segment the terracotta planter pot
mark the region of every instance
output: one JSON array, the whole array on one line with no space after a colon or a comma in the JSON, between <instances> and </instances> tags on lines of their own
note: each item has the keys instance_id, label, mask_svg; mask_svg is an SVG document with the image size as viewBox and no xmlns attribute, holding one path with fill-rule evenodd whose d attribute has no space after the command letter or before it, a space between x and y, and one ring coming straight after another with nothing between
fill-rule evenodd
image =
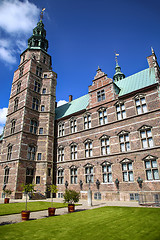
<instances>
[{"instance_id":1,"label":"terracotta planter pot","mask_svg":"<svg viewBox=\"0 0 160 240\"><path fill-rule=\"evenodd\" d=\"M70 213L75 211L75 204L68 204L68 212Z\"/></svg>"},{"instance_id":2,"label":"terracotta planter pot","mask_svg":"<svg viewBox=\"0 0 160 240\"><path fill-rule=\"evenodd\" d=\"M55 214L55 212L56 208L48 208L48 215L50 216L54 216Z\"/></svg>"},{"instance_id":3,"label":"terracotta planter pot","mask_svg":"<svg viewBox=\"0 0 160 240\"><path fill-rule=\"evenodd\" d=\"M4 204L10 203L9 202L9 198L5 198L4 200Z\"/></svg>"},{"instance_id":4,"label":"terracotta planter pot","mask_svg":"<svg viewBox=\"0 0 160 240\"><path fill-rule=\"evenodd\" d=\"M23 211L21 212L22 220L22 221L26 221L29 220L30 212L31 211Z\"/></svg>"}]
</instances>

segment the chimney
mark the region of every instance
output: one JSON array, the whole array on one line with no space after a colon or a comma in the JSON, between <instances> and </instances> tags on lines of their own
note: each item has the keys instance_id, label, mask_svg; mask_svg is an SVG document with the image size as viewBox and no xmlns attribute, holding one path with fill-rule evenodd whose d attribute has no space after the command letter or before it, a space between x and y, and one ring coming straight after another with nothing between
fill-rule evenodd
<instances>
[{"instance_id":1,"label":"chimney","mask_svg":"<svg viewBox=\"0 0 160 240\"><path fill-rule=\"evenodd\" d=\"M69 95L69 101L70 103L73 99L73 96L71 95Z\"/></svg>"}]
</instances>

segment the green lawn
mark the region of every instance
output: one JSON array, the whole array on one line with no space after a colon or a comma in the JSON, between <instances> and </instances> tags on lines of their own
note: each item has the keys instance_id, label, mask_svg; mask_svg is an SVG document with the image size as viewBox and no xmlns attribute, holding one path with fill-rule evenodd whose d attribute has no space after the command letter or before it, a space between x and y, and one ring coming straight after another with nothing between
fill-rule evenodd
<instances>
[{"instance_id":1,"label":"green lawn","mask_svg":"<svg viewBox=\"0 0 160 240\"><path fill-rule=\"evenodd\" d=\"M26 240L34 239L35 240L71 240L69 239L76 240L134 240L160 240L160 209L152 208L107 207L78 212L60 216L56 216L48 218L19 223L10 225L0 226L0 237L4 240L8 239L10 240L14 239L21 240L21 239Z\"/></svg>"},{"instance_id":2,"label":"green lawn","mask_svg":"<svg viewBox=\"0 0 160 240\"><path fill-rule=\"evenodd\" d=\"M0 204L0 216L4 215L20 213L23 210L25 210L25 203L23 202L21 203L14 203L4 204ZM35 202L28 202L27 205L27 209L30 211L38 211L47 209L52 206L50 202L41 201L37 201ZM53 203L53 206L56 208L64 207L68 206L68 204L60 203Z\"/></svg>"}]
</instances>

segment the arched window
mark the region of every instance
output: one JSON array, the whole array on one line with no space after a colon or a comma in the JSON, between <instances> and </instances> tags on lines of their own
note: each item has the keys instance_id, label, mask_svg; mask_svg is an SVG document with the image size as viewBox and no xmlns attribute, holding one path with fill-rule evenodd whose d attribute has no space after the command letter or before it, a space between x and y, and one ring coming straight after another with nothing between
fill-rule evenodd
<instances>
[{"instance_id":1,"label":"arched window","mask_svg":"<svg viewBox=\"0 0 160 240\"><path fill-rule=\"evenodd\" d=\"M140 129L139 127L141 141L142 147L142 148L146 148L153 147L154 145L152 134L151 127L146 125L142 126Z\"/></svg>"},{"instance_id":2,"label":"arched window","mask_svg":"<svg viewBox=\"0 0 160 240\"><path fill-rule=\"evenodd\" d=\"M104 183L111 183L112 181L112 166L110 162L104 161L106 162L104 162L101 164L102 168L103 182Z\"/></svg>"},{"instance_id":3,"label":"arched window","mask_svg":"<svg viewBox=\"0 0 160 240\"><path fill-rule=\"evenodd\" d=\"M17 83L17 94L20 92L21 88L21 81Z\"/></svg>"},{"instance_id":4,"label":"arched window","mask_svg":"<svg viewBox=\"0 0 160 240\"><path fill-rule=\"evenodd\" d=\"M129 133L130 132L125 131L121 131L118 135L119 135L120 150L122 152L129 151L130 149Z\"/></svg>"},{"instance_id":5,"label":"arched window","mask_svg":"<svg viewBox=\"0 0 160 240\"><path fill-rule=\"evenodd\" d=\"M19 98L16 98L14 101L14 111L17 111L18 110L18 106Z\"/></svg>"},{"instance_id":6,"label":"arched window","mask_svg":"<svg viewBox=\"0 0 160 240\"><path fill-rule=\"evenodd\" d=\"M7 184L9 179L9 170L10 170L8 166L6 166L4 170L4 184Z\"/></svg>"},{"instance_id":7,"label":"arched window","mask_svg":"<svg viewBox=\"0 0 160 240\"><path fill-rule=\"evenodd\" d=\"M71 166L70 169L70 180L71 184L77 184L78 180L77 182L77 167L73 166Z\"/></svg>"},{"instance_id":8,"label":"arched window","mask_svg":"<svg viewBox=\"0 0 160 240\"><path fill-rule=\"evenodd\" d=\"M110 154L110 147L109 140L109 136L104 135L100 138L101 144L101 155L105 155Z\"/></svg>"},{"instance_id":9,"label":"arched window","mask_svg":"<svg viewBox=\"0 0 160 240\"><path fill-rule=\"evenodd\" d=\"M58 151L58 162L64 161L64 147L63 146L59 146Z\"/></svg>"},{"instance_id":10,"label":"arched window","mask_svg":"<svg viewBox=\"0 0 160 240\"><path fill-rule=\"evenodd\" d=\"M91 114L90 113L86 113L84 116L84 129L88 129L91 128Z\"/></svg>"},{"instance_id":11,"label":"arched window","mask_svg":"<svg viewBox=\"0 0 160 240\"><path fill-rule=\"evenodd\" d=\"M133 161L129 159L125 159L121 161L122 169L123 181L126 182L132 182L134 181L133 172Z\"/></svg>"},{"instance_id":12,"label":"arched window","mask_svg":"<svg viewBox=\"0 0 160 240\"><path fill-rule=\"evenodd\" d=\"M92 157L93 153L92 155L92 140L88 139L84 142L85 146L85 156L86 158L91 157Z\"/></svg>"},{"instance_id":13,"label":"arched window","mask_svg":"<svg viewBox=\"0 0 160 240\"><path fill-rule=\"evenodd\" d=\"M14 145L8 144L8 149L7 156L7 160L11 160L12 154L12 146Z\"/></svg>"},{"instance_id":14,"label":"arched window","mask_svg":"<svg viewBox=\"0 0 160 240\"><path fill-rule=\"evenodd\" d=\"M71 154L71 160L76 160L77 158L77 144L76 143L72 143L70 146Z\"/></svg>"},{"instance_id":15,"label":"arched window","mask_svg":"<svg viewBox=\"0 0 160 240\"><path fill-rule=\"evenodd\" d=\"M83 167L85 167L85 182L87 183L91 182L89 183L92 183L94 182L93 171L93 165L91 164L87 164Z\"/></svg>"},{"instance_id":16,"label":"arched window","mask_svg":"<svg viewBox=\"0 0 160 240\"><path fill-rule=\"evenodd\" d=\"M126 117L126 113L125 106L123 102L120 102L116 103L116 110L117 116L117 120L125 119Z\"/></svg>"},{"instance_id":17,"label":"arched window","mask_svg":"<svg viewBox=\"0 0 160 240\"><path fill-rule=\"evenodd\" d=\"M11 134L14 134L15 130L15 128L16 120L14 118L11 122Z\"/></svg>"},{"instance_id":18,"label":"arched window","mask_svg":"<svg viewBox=\"0 0 160 240\"><path fill-rule=\"evenodd\" d=\"M57 183L60 184L64 184L64 169L60 167L59 169L58 167L57 174Z\"/></svg>"},{"instance_id":19,"label":"arched window","mask_svg":"<svg viewBox=\"0 0 160 240\"><path fill-rule=\"evenodd\" d=\"M107 112L106 108L101 108L98 110L99 118L99 124L102 125L106 124L108 122L107 119Z\"/></svg>"},{"instance_id":20,"label":"arched window","mask_svg":"<svg viewBox=\"0 0 160 240\"><path fill-rule=\"evenodd\" d=\"M70 129L71 133L73 133L77 132L77 122L75 118L71 118L70 123Z\"/></svg>"},{"instance_id":21,"label":"arched window","mask_svg":"<svg viewBox=\"0 0 160 240\"><path fill-rule=\"evenodd\" d=\"M147 111L147 108L145 96L141 94L139 94L135 97L135 101L136 109L138 115L144 113L148 112Z\"/></svg>"},{"instance_id":22,"label":"arched window","mask_svg":"<svg viewBox=\"0 0 160 240\"><path fill-rule=\"evenodd\" d=\"M157 157L151 156L153 155L148 155L148 156L143 159L143 160L145 164L146 179L148 180L155 181L153 180L158 180L160 179L159 177L159 173L157 161Z\"/></svg>"},{"instance_id":23,"label":"arched window","mask_svg":"<svg viewBox=\"0 0 160 240\"><path fill-rule=\"evenodd\" d=\"M59 137L64 136L65 131L64 128L64 122L60 122L58 125L58 135Z\"/></svg>"}]
</instances>

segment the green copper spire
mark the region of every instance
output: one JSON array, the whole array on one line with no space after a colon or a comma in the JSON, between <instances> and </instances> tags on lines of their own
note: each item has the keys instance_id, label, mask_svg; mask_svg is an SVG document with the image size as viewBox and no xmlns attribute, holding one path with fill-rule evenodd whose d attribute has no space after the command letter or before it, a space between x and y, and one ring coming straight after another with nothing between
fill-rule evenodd
<instances>
[{"instance_id":1,"label":"green copper spire","mask_svg":"<svg viewBox=\"0 0 160 240\"><path fill-rule=\"evenodd\" d=\"M37 25L33 30L33 34L28 40L28 48L31 49L41 49L47 52L48 48L48 40L46 38L46 30L44 29L44 25L42 21L42 16L41 19L37 24Z\"/></svg>"},{"instance_id":2,"label":"green copper spire","mask_svg":"<svg viewBox=\"0 0 160 240\"><path fill-rule=\"evenodd\" d=\"M125 76L121 71L121 67L118 65L118 61L117 56L119 56L119 54L115 53L115 58L116 64L115 71L116 71L113 77L114 81L118 81L126 77Z\"/></svg>"}]
</instances>

